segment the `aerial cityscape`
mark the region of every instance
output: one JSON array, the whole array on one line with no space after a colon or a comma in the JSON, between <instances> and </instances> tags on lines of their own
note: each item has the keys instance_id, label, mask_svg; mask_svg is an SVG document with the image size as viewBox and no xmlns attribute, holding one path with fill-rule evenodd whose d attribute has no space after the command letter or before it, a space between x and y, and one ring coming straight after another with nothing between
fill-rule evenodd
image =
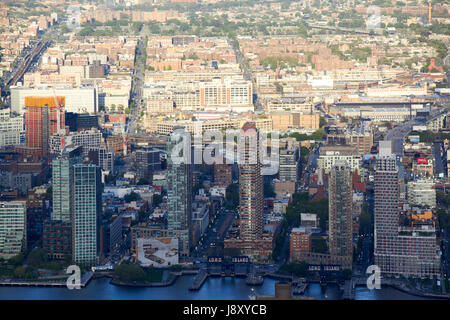
<instances>
[{"instance_id":1,"label":"aerial cityscape","mask_svg":"<svg viewBox=\"0 0 450 320\"><path fill-rule=\"evenodd\" d=\"M443 0L4 0L0 4L0 300L411 300L450 299L450 2Z\"/></svg>"}]
</instances>

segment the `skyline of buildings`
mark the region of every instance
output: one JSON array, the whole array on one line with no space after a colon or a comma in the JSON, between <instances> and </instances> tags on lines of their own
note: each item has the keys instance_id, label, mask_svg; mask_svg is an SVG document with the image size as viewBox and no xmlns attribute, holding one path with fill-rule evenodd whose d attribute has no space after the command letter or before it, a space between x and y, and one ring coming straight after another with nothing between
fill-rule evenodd
<instances>
[{"instance_id":1,"label":"skyline of buildings","mask_svg":"<svg viewBox=\"0 0 450 320\"><path fill-rule=\"evenodd\" d=\"M0 281L62 279L70 263L101 270L119 284L152 285L174 280L169 272L196 272L189 289L198 290L209 276L246 276L247 285L260 285L267 274L291 277L294 292L304 291L310 282L337 283L344 289L340 296L352 299L352 284L360 283L370 265L380 266L382 278L403 289L418 295L448 296L450 267L449 191L450 145L448 55L446 26L450 23L449 5L421 0L415 3L399 1L395 10L376 1L335 3L282 1L230 2L218 1L108 2L106 8L95 2L47 1L36 0L31 11L26 2L0 4L0 258ZM380 7L380 24L372 28L370 5ZM225 163L209 163L208 152L218 160ZM79 10L73 16L69 9L74 3Z\"/></svg>"}]
</instances>

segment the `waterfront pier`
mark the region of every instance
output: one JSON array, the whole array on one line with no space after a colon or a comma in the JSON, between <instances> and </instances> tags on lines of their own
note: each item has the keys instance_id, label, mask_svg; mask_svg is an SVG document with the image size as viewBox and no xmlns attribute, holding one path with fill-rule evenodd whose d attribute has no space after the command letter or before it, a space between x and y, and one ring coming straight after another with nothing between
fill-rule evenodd
<instances>
[{"instance_id":1,"label":"waterfront pier","mask_svg":"<svg viewBox=\"0 0 450 320\"><path fill-rule=\"evenodd\" d=\"M189 290L199 290L208 277L208 273L202 269L200 269L196 276L194 278L190 286L189 285Z\"/></svg>"}]
</instances>

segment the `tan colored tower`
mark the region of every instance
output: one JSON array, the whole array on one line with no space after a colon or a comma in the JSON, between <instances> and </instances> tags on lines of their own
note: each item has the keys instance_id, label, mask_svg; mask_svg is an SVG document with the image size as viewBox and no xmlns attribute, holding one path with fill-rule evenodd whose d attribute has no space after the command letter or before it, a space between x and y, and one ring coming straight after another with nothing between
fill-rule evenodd
<instances>
[{"instance_id":1,"label":"tan colored tower","mask_svg":"<svg viewBox=\"0 0 450 320\"><path fill-rule=\"evenodd\" d=\"M247 241L253 241L262 239L264 224L264 204L263 177L261 173L261 163L259 157L259 132L254 122L247 122L242 128L240 134L239 145L240 149L239 154L239 168L240 172L239 181L240 203L240 239Z\"/></svg>"}]
</instances>

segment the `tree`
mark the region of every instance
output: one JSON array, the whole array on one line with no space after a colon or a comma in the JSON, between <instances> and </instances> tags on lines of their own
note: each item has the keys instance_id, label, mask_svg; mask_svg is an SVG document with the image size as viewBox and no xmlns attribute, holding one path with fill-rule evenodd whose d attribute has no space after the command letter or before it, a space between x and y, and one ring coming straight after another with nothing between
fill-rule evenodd
<instances>
[{"instance_id":1,"label":"tree","mask_svg":"<svg viewBox=\"0 0 450 320\"><path fill-rule=\"evenodd\" d=\"M308 264L304 261L299 262L289 263L288 263L281 266L279 270L280 271L284 273L293 274L298 277L305 277L307 273L307 268Z\"/></svg>"},{"instance_id":2,"label":"tree","mask_svg":"<svg viewBox=\"0 0 450 320\"><path fill-rule=\"evenodd\" d=\"M282 93L283 91L283 86L278 82L274 82L274 84L276 88L276 92L278 93Z\"/></svg>"},{"instance_id":3,"label":"tree","mask_svg":"<svg viewBox=\"0 0 450 320\"><path fill-rule=\"evenodd\" d=\"M141 222L143 222L147 220L149 216L149 212L148 212L143 208L141 208L140 212L139 210L139 215L138 220Z\"/></svg>"},{"instance_id":4,"label":"tree","mask_svg":"<svg viewBox=\"0 0 450 320\"><path fill-rule=\"evenodd\" d=\"M48 262L48 258L47 253L44 249L36 249L31 251L28 255L27 260L27 264L38 268L42 267Z\"/></svg>"},{"instance_id":5,"label":"tree","mask_svg":"<svg viewBox=\"0 0 450 320\"><path fill-rule=\"evenodd\" d=\"M31 266L27 266L25 269L25 274L24 278L28 280L37 279L39 277L39 273L36 267Z\"/></svg>"},{"instance_id":6,"label":"tree","mask_svg":"<svg viewBox=\"0 0 450 320\"><path fill-rule=\"evenodd\" d=\"M22 279L25 277L25 267L21 266L19 266L14 269L14 277Z\"/></svg>"},{"instance_id":7,"label":"tree","mask_svg":"<svg viewBox=\"0 0 450 320\"><path fill-rule=\"evenodd\" d=\"M328 223L328 200L324 199L316 201L309 200L309 196L307 192L302 193L296 193L294 194L291 202L286 209L286 220L289 226L297 227L301 224L300 217L300 213L316 213L320 220L320 226L324 231Z\"/></svg>"},{"instance_id":8,"label":"tree","mask_svg":"<svg viewBox=\"0 0 450 320\"><path fill-rule=\"evenodd\" d=\"M310 152L309 148L304 146L301 146L301 151L300 149L301 157L307 158Z\"/></svg>"},{"instance_id":9,"label":"tree","mask_svg":"<svg viewBox=\"0 0 450 320\"><path fill-rule=\"evenodd\" d=\"M129 202L141 200L142 199L140 195L138 193L131 191L133 192L129 192L131 193L125 195L124 198L125 202L129 203Z\"/></svg>"},{"instance_id":10,"label":"tree","mask_svg":"<svg viewBox=\"0 0 450 320\"><path fill-rule=\"evenodd\" d=\"M348 122L348 118L344 116L341 116L340 121L340 123L344 123Z\"/></svg>"},{"instance_id":11,"label":"tree","mask_svg":"<svg viewBox=\"0 0 450 320\"><path fill-rule=\"evenodd\" d=\"M438 220L439 218L439 223L440 227L446 229L450 229L450 214L445 211L444 209L438 209L437 214Z\"/></svg>"},{"instance_id":12,"label":"tree","mask_svg":"<svg viewBox=\"0 0 450 320\"><path fill-rule=\"evenodd\" d=\"M320 116L319 125L320 129L321 128L327 124L327 120L324 118L326 117Z\"/></svg>"},{"instance_id":13,"label":"tree","mask_svg":"<svg viewBox=\"0 0 450 320\"><path fill-rule=\"evenodd\" d=\"M153 206L156 207L161 203L162 203L163 197L162 199L162 195L158 194L154 194L153 197Z\"/></svg>"},{"instance_id":14,"label":"tree","mask_svg":"<svg viewBox=\"0 0 450 320\"><path fill-rule=\"evenodd\" d=\"M236 209L239 205L239 194L238 185L236 184L231 184L227 187L226 191L226 195L225 197L227 202L226 207L230 209Z\"/></svg>"},{"instance_id":15,"label":"tree","mask_svg":"<svg viewBox=\"0 0 450 320\"><path fill-rule=\"evenodd\" d=\"M123 281L130 282L144 282L146 279L146 275L144 270L138 265L131 264L128 262L123 261L115 270L114 275L117 278Z\"/></svg>"},{"instance_id":16,"label":"tree","mask_svg":"<svg viewBox=\"0 0 450 320\"><path fill-rule=\"evenodd\" d=\"M359 217L359 234L361 235L368 234L372 233L372 218L373 216L368 212L364 210L363 211ZM366 204L367 203L363 204L366 205Z\"/></svg>"},{"instance_id":17,"label":"tree","mask_svg":"<svg viewBox=\"0 0 450 320\"><path fill-rule=\"evenodd\" d=\"M140 178L137 183L137 185L148 185L150 184L148 180L149 179L144 178Z\"/></svg>"},{"instance_id":18,"label":"tree","mask_svg":"<svg viewBox=\"0 0 450 320\"><path fill-rule=\"evenodd\" d=\"M264 197L266 198L275 197L275 193L271 184L272 183L267 182L265 183L264 184Z\"/></svg>"},{"instance_id":19,"label":"tree","mask_svg":"<svg viewBox=\"0 0 450 320\"><path fill-rule=\"evenodd\" d=\"M8 262L12 264L14 266L21 266L23 264L24 258L24 254L22 253L19 254L10 258Z\"/></svg>"},{"instance_id":20,"label":"tree","mask_svg":"<svg viewBox=\"0 0 450 320\"><path fill-rule=\"evenodd\" d=\"M195 53L191 53L188 57L188 59L196 60L199 59L198 55Z\"/></svg>"},{"instance_id":21,"label":"tree","mask_svg":"<svg viewBox=\"0 0 450 320\"><path fill-rule=\"evenodd\" d=\"M45 198L47 200L52 200L52 195L53 195L52 191L53 189L51 185L50 187L48 187L46 191Z\"/></svg>"},{"instance_id":22,"label":"tree","mask_svg":"<svg viewBox=\"0 0 450 320\"><path fill-rule=\"evenodd\" d=\"M325 132L323 128L321 128L317 130L311 134L311 139L314 140L322 140L324 138L325 134Z\"/></svg>"}]
</instances>

